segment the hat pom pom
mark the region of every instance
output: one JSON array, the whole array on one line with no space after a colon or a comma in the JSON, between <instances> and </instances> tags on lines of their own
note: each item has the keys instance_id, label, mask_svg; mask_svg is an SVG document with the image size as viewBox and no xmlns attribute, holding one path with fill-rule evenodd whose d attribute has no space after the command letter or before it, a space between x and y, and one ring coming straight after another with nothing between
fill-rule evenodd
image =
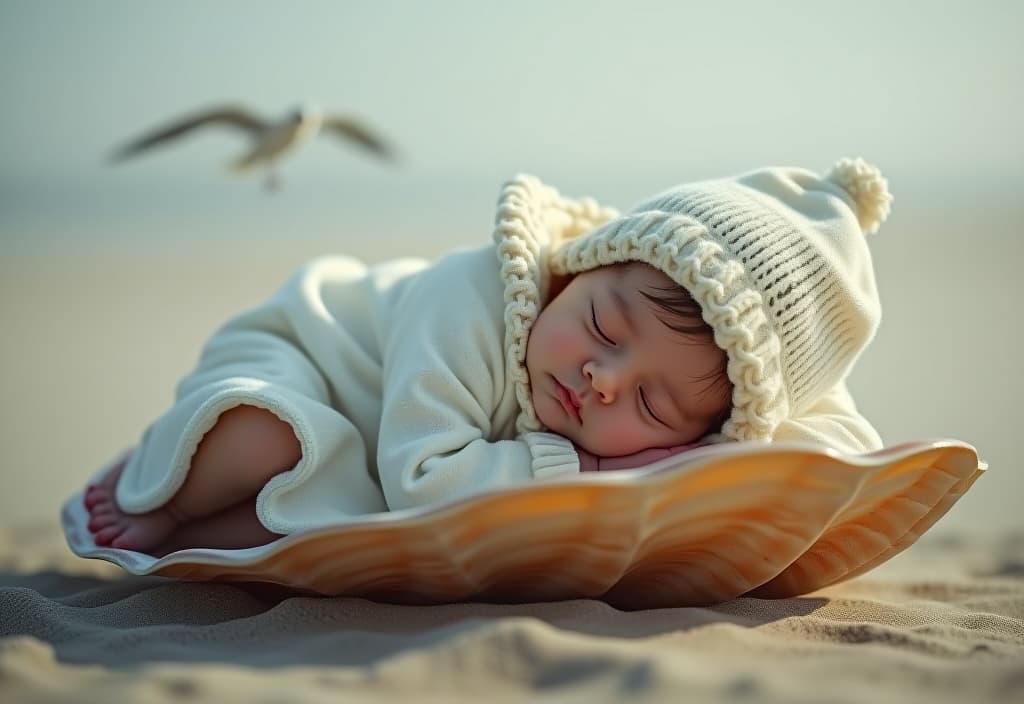
<instances>
[{"instance_id":1,"label":"hat pom pom","mask_svg":"<svg viewBox=\"0 0 1024 704\"><path fill-rule=\"evenodd\" d=\"M840 186L855 202L857 218L862 230L866 234L874 234L889 215L893 198L888 189L887 181L878 169L859 158L854 159L843 158L834 165L825 176L826 180Z\"/></svg>"}]
</instances>

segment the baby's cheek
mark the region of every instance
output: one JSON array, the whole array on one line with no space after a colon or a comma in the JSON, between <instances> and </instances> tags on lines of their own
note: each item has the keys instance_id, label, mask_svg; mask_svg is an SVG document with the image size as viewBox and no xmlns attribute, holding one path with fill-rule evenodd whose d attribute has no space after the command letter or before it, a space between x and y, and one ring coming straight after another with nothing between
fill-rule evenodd
<instances>
[{"instance_id":1,"label":"baby's cheek","mask_svg":"<svg viewBox=\"0 0 1024 704\"><path fill-rule=\"evenodd\" d=\"M600 447L591 451L600 456L618 456L630 454L646 449L654 445L650 437L633 423L619 420L611 420L611 422L602 423L600 427L594 427L591 435L594 443Z\"/></svg>"},{"instance_id":2,"label":"baby's cheek","mask_svg":"<svg viewBox=\"0 0 1024 704\"><path fill-rule=\"evenodd\" d=\"M550 326L546 331L547 345L549 349L564 353L577 347L578 343L578 335L566 326Z\"/></svg>"}]
</instances>

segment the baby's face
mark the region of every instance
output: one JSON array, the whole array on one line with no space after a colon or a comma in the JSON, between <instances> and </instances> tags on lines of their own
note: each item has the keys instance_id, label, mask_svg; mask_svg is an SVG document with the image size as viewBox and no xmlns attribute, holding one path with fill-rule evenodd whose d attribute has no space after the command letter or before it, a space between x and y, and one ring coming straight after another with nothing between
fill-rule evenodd
<instances>
[{"instance_id":1,"label":"baby's face","mask_svg":"<svg viewBox=\"0 0 1024 704\"><path fill-rule=\"evenodd\" d=\"M596 455L606 457L626 455L654 447L667 447L696 441L708 430L709 424L731 404L731 387L714 372L724 368L725 354L709 336L683 335L661 321L671 315L659 309L640 293L677 285L663 273L642 263L597 268L577 276L541 311L529 337L526 359L533 404L543 425Z\"/></svg>"}]
</instances>

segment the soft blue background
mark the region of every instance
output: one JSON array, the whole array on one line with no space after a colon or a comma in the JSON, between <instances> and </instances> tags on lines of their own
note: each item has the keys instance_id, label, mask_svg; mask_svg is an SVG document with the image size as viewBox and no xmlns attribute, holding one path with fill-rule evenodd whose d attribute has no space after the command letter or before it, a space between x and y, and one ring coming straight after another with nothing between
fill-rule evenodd
<instances>
[{"instance_id":1,"label":"soft blue background","mask_svg":"<svg viewBox=\"0 0 1024 704\"><path fill-rule=\"evenodd\" d=\"M36 312L19 280L46 281L55 267L78 275L148 266L170 277L200 261L275 260L283 273L310 254L340 250L371 260L409 253L432 256L452 246L486 240L500 183L518 171L533 172L569 195L591 195L620 208L675 182L724 175L767 164L792 164L825 170L838 156L862 155L882 167L897 198L891 219L872 243L885 310L883 329L851 379L861 405L890 441L944 435L974 442L994 468L941 524L951 530L1021 526L1018 432L1023 386L1019 360L1024 171L1022 5L1016 2L350 2L16 2L0 1L0 274L5 307L0 440L0 507L12 515L43 513L101 459L133 439L152 411L166 403L174 377L155 376L139 398L125 396L118 406L137 406L130 424L79 411L74 429L43 400L82 392L73 380L58 389L33 384L50 372L32 364L54 353ZM259 181L227 176L223 165L243 151L243 140L213 129L114 169L103 163L113 145L197 107L235 100L273 117L304 100L363 117L397 145L403 160L389 168L325 137L305 147L283 165L284 190L269 195ZM83 291L62 290L72 273L46 283L82 328L118 330L106 303L73 305ZM114 376L67 337L65 360L83 380ZM190 302L184 286L175 310L220 316L237 305ZM56 489L22 490L26 477L52 477ZM48 421L52 448L24 439ZM145 348L123 345L125 360L145 357ZM183 373L192 359L183 355L172 362ZM191 351L202 336L181 343Z\"/></svg>"},{"instance_id":2,"label":"soft blue background","mask_svg":"<svg viewBox=\"0 0 1024 704\"><path fill-rule=\"evenodd\" d=\"M668 184L779 163L824 168L841 155L863 155L885 167L903 213L945 205L946 198L1011 197L1021 186L1022 12L1017 2L642 2L629 4L606 2L12 2L0 3L0 92L4 104L0 142L0 237L4 247L179 247L212 235L226 246L275 239L281 231L351 247L367 227L433 251L437 240L474 241L490 222L493 199L502 180L518 171L531 171L569 193L588 193L623 206ZM101 162L114 144L196 107L236 100L274 117L303 99L362 116L397 144L405 157L400 169L387 169L336 143L310 145L284 168L287 190L273 198L224 176L221 166L243 150L241 138L214 130L114 170Z\"/></svg>"}]
</instances>

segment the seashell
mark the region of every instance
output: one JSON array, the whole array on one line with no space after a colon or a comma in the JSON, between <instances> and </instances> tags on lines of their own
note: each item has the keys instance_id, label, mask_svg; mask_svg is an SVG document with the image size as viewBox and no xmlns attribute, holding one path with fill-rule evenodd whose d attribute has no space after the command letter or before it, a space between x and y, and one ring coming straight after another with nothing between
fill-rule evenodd
<instances>
[{"instance_id":1,"label":"seashell","mask_svg":"<svg viewBox=\"0 0 1024 704\"><path fill-rule=\"evenodd\" d=\"M639 469L576 475L492 491L434 506L369 515L355 522L290 535L264 546L239 550L189 549L158 557L94 545L80 492L63 506L62 521L69 547L80 556L107 560L134 574L153 574L189 580L272 582L315 594L356 596L393 603L418 604L460 601L523 602L595 597L623 609L705 605L745 595L777 599L804 594L861 574L907 548L952 506L986 468L971 445L953 440L911 442L863 455L848 455L804 443L732 443L702 447Z\"/></svg>"}]
</instances>

